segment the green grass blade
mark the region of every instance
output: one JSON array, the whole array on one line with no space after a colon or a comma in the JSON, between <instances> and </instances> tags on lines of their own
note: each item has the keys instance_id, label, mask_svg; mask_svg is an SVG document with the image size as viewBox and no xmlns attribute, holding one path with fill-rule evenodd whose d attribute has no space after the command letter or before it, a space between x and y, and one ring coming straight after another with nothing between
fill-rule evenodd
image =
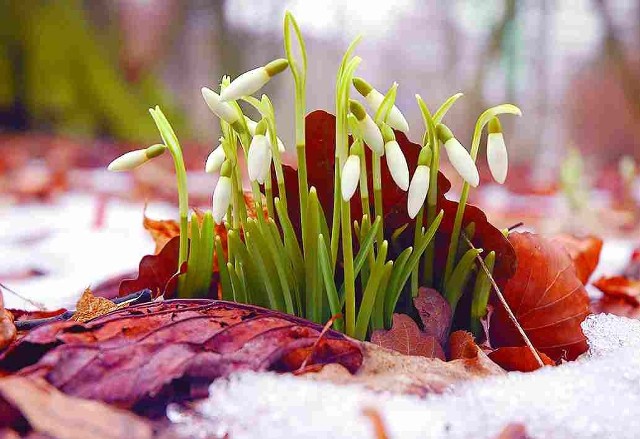
<instances>
[{"instance_id":1,"label":"green grass blade","mask_svg":"<svg viewBox=\"0 0 640 439\"><path fill-rule=\"evenodd\" d=\"M378 287L381 279L384 273L384 269L388 247L388 243L385 239L380 247L374 268L365 288L356 321L355 338L362 340L365 338L376 299L376 294L383 294Z\"/></svg>"},{"instance_id":2,"label":"green grass blade","mask_svg":"<svg viewBox=\"0 0 640 439\"><path fill-rule=\"evenodd\" d=\"M449 279L445 284L444 289L444 296L448 301L453 311L454 311L463 292L466 284L470 276L473 265L476 257L481 253L482 249L469 249L462 257L453 271Z\"/></svg>"},{"instance_id":3,"label":"green grass blade","mask_svg":"<svg viewBox=\"0 0 640 439\"><path fill-rule=\"evenodd\" d=\"M342 306L337 292L332 270L329 249L323 235L321 233L318 238L318 246L320 270L323 277L323 281L332 316L342 312ZM336 329L342 331L344 327L344 319L337 319L334 325Z\"/></svg>"}]
</instances>

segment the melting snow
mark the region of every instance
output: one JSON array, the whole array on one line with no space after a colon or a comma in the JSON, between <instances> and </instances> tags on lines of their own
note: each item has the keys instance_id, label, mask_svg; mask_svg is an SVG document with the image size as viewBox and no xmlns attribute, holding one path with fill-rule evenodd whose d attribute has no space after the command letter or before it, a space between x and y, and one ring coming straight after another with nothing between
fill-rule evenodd
<instances>
[{"instance_id":1,"label":"melting snow","mask_svg":"<svg viewBox=\"0 0 640 439\"><path fill-rule=\"evenodd\" d=\"M495 438L508 423L518 422L526 425L528 435L537 438L634 438L640 436L640 321L602 314L590 317L582 324L590 345L589 353L577 361L527 374L517 373L458 385L447 394L432 396L422 400L414 397L382 395L354 386L339 386L269 373L242 373L228 379L215 381L210 388L210 398L196 406L197 416L176 406L170 407L168 413L180 433L190 437L223 437L227 432L233 439L254 438L375 438L371 420L362 414L364 408L376 408L383 418L390 438Z\"/></svg>"}]
</instances>

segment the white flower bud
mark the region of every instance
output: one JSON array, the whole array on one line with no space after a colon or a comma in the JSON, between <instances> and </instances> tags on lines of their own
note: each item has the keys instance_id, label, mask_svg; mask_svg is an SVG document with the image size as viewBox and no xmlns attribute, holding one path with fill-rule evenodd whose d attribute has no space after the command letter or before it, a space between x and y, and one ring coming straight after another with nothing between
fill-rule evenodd
<instances>
[{"instance_id":1,"label":"white flower bud","mask_svg":"<svg viewBox=\"0 0 640 439\"><path fill-rule=\"evenodd\" d=\"M144 149L135 150L124 154L114 160L109 164L107 169L110 171L126 171L131 170L143 164L152 159L161 155L166 151L167 147L162 144L156 144Z\"/></svg>"},{"instance_id":2,"label":"white flower bud","mask_svg":"<svg viewBox=\"0 0 640 439\"><path fill-rule=\"evenodd\" d=\"M360 120L359 122L363 135L363 139L366 144L377 154L381 156L384 155L384 142L380 130L371 117L367 114L364 119Z\"/></svg>"},{"instance_id":3,"label":"white flower bud","mask_svg":"<svg viewBox=\"0 0 640 439\"><path fill-rule=\"evenodd\" d=\"M108 171L124 171L131 170L145 163L149 160L144 149L139 149L124 154L112 161L108 166Z\"/></svg>"},{"instance_id":4,"label":"white flower bud","mask_svg":"<svg viewBox=\"0 0 640 439\"><path fill-rule=\"evenodd\" d=\"M341 191L343 200L348 201L352 198L358 185L360 176L360 157L356 155L350 155L347 159L343 168L341 178Z\"/></svg>"},{"instance_id":5,"label":"white flower bud","mask_svg":"<svg viewBox=\"0 0 640 439\"><path fill-rule=\"evenodd\" d=\"M252 136L255 135L256 125L257 127L258 122L253 121L253 120L246 116L245 117L245 118L249 132Z\"/></svg>"},{"instance_id":6,"label":"white flower bud","mask_svg":"<svg viewBox=\"0 0 640 439\"><path fill-rule=\"evenodd\" d=\"M411 180L408 191L408 201L407 206L408 210L408 214L411 219L415 218L425 201L428 192L430 180L430 168L425 165L419 165L416 170Z\"/></svg>"},{"instance_id":7,"label":"white flower bud","mask_svg":"<svg viewBox=\"0 0 640 439\"><path fill-rule=\"evenodd\" d=\"M213 218L216 224L221 224L230 205L232 192L232 185L231 178L227 176L220 176L219 178L213 194L212 209Z\"/></svg>"},{"instance_id":8,"label":"white flower bud","mask_svg":"<svg viewBox=\"0 0 640 439\"><path fill-rule=\"evenodd\" d=\"M450 162L462 178L469 184L474 187L477 187L479 183L479 174L474 162L469 153L460 143L455 137L450 137L444 144L445 149Z\"/></svg>"},{"instance_id":9,"label":"white flower bud","mask_svg":"<svg viewBox=\"0 0 640 439\"><path fill-rule=\"evenodd\" d=\"M231 125L238 120L238 115L232 106L227 103L222 101L220 96L212 90L206 87L202 87L201 92L206 103L212 112L218 117Z\"/></svg>"},{"instance_id":10,"label":"white flower bud","mask_svg":"<svg viewBox=\"0 0 640 439\"><path fill-rule=\"evenodd\" d=\"M205 172L209 173L219 172L222 165L226 158L226 155L222 145L217 146L209 155L206 162L205 167Z\"/></svg>"},{"instance_id":11,"label":"white flower bud","mask_svg":"<svg viewBox=\"0 0 640 439\"><path fill-rule=\"evenodd\" d=\"M398 130L408 135L409 128L408 123L405 118L396 105L393 105L387 118L386 123L393 128ZM374 88L365 97L365 98L372 112L376 113L379 107L384 99L384 95Z\"/></svg>"},{"instance_id":12,"label":"white flower bud","mask_svg":"<svg viewBox=\"0 0 640 439\"><path fill-rule=\"evenodd\" d=\"M409 172L406 159L397 141L393 140L385 143L386 162L392 177L400 189L406 191L409 186Z\"/></svg>"},{"instance_id":13,"label":"white flower bud","mask_svg":"<svg viewBox=\"0 0 640 439\"><path fill-rule=\"evenodd\" d=\"M508 155L503 134L501 133L489 133L487 141L487 159L490 171L493 177L497 183L502 184L505 182L508 170Z\"/></svg>"},{"instance_id":14,"label":"white flower bud","mask_svg":"<svg viewBox=\"0 0 640 439\"><path fill-rule=\"evenodd\" d=\"M248 160L247 162L249 178L252 181L256 181L262 185L268 176L272 157L271 147L267 138L265 135L255 135L251 142L248 154Z\"/></svg>"},{"instance_id":15,"label":"white flower bud","mask_svg":"<svg viewBox=\"0 0 640 439\"><path fill-rule=\"evenodd\" d=\"M270 78L264 66L262 66L244 73L231 82L221 93L221 99L226 102L236 100L242 97L251 95L260 89L268 82Z\"/></svg>"}]
</instances>

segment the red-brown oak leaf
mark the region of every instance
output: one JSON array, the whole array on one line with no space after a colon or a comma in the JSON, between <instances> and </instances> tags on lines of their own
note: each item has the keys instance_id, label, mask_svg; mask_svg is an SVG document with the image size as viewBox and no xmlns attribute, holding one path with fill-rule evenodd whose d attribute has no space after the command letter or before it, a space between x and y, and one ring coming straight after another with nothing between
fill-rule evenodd
<instances>
[{"instance_id":1,"label":"red-brown oak leaf","mask_svg":"<svg viewBox=\"0 0 640 439\"><path fill-rule=\"evenodd\" d=\"M518 260L517 270L512 278L508 280L503 290L503 294L514 315L536 349L546 354L555 361L565 358L572 360L587 350L586 339L579 325L589 313L589 299L582 283L577 276L571 259L566 251L559 244L535 234L527 233L510 233L509 239L515 250ZM523 342L522 337L501 304L497 303L491 323L490 332L492 345L497 347L506 346L521 346Z\"/></svg>"},{"instance_id":2,"label":"red-brown oak leaf","mask_svg":"<svg viewBox=\"0 0 640 439\"><path fill-rule=\"evenodd\" d=\"M516 347L502 347L488 353L489 358L507 371L511 371L530 372L538 369L541 367L530 349L526 346L518 346ZM554 366L555 362L549 358L545 353L537 352L544 365Z\"/></svg>"},{"instance_id":3,"label":"red-brown oak leaf","mask_svg":"<svg viewBox=\"0 0 640 439\"><path fill-rule=\"evenodd\" d=\"M592 235L582 237L566 234L561 234L553 237L553 241L560 243L566 249L573 261L576 273L581 282L586 285L588 281L598 264L603 244L602 239Z\"/></svg>"},{"instance_id":4,"label":"red-brown oak leaf","mask_svg":"<svg viewBox=\"0 0 640 439\"><path fill-rule=\"evenodd\" d=\"M635 307L640 306L640 280L635 280L622 276L615 276L613 277L603 277L594 282L592 284L605 294L604 295L611 299L621 299L626 301L631 305Z\"/></svg>"},{"instance_id":5,"label":"red-brown oak leaf","mask_svg":"<svg viewBox=\"0 0 640 439\"><path fill-rule=\"evenodd\" d=\"M407 315L397 313L393 315L392 327L389 331L383 329L374 331L371 337L371 342L385 348L397 351L405 355L420 356L431 358L445 359L442 348L434 336L423 333L418 327L415 321Z\"/></svg>"},{"instance_id":6,"label":"red-brown oak leaf","mask_svg":"<svg viewBox=\"0 0 640 439\"><path fill-rule=\"evenodd\" d=\"M434 337L442 347L447 341L450 326L452 318L452 311L448 302L438 291L428 288L420 288L417 296L412 300L423 325L423 332Z\"/></svg>"},{"instance_id":7,"label":"red-brown oak leaf","mask_svg":"<svg viewBox=\"0 0 640 439\"><path fill-rule=\"evenodd\" d=\"M132 306L111 312L84 324L70 321L52 323L33 330L0 355L0 370L31 378L43 378L63 392L73 396L97 400L142 412L162 410L169 401L204 397L211 381L238 371L293 371L302 364L291 364L290 358L304 358L294 353L298 350L305 352L315 344L323 328L318 325L293 316L249 305L201 299L197 300L171 300ZM363 356L359 343L329 329L323 336L308 364L338 363L353 373L359 369Z\"/></svg>"}]
</instances>

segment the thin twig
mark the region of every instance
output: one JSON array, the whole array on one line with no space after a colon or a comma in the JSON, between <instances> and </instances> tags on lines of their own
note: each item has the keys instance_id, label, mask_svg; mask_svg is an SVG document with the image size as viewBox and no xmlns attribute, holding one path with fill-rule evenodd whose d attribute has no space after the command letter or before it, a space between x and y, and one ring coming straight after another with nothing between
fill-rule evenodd
<instances>
[{"instance_id":1,"label":"thin twig","mask_svg":"<svg viewBox=\"0 0 640 439\"><path fill-rule=\"evenodd\" d=\"M322 338L328 331L336 320L342 317L342 314L338 313L330 318L325 324L322 330L315 341L311 348L311 349L299 368L297 372L305 370L307 366L307 364L311 359L318 345Z\"/></svg>"},{"instance_id":2,"label":"thin twig","mask_svg":"<svg viewBox=\"0 0 640 439\"><path fill-rule=\"evenodd\" d=\"M0 288L5 290L11 294L32 305L38 309L39 310L45 310L46 307L41 303L39 302L33 301L25 297L4 285L4 284L0 283Z\"/></svg>"},{"instance_id":3,"label":"thin twig","mask_svg":"<svg viewBox=\"0 0 640 439\"><path fill-rule=\"evenodd\" d=\"M492 284L493 288L501 302L507 312L509 319L512 321L541 368L545 366L545 365L541 358L523 329L517 320L502 293L491 273L485 264L481 256L477 254L476 258L480 265ZM463 231L461 235L467 243L472 249L476 249L476 248Z\"/></svg>"},{"instance_id":4,"label":"thin twig","mask_svg":"<svg viewBox=\"0 0 640 439\"><path fill-rule=\"evenodd\" d=\"M510 232L524 225L524 222L519 222L507 228L508 231Z\"/></svg>"},{"instance_id":5,"label":"thin twig","mask_svg":"<svg viewBox=\"0 0 640 439\"><path fill-rule=\"evenodd\" d=\"M374 430L375 439L389 439L388 433L381 415L378 410L372 407L368 407L363 409L362 414L370 419Z\"/></svg>"}]
</instances>

